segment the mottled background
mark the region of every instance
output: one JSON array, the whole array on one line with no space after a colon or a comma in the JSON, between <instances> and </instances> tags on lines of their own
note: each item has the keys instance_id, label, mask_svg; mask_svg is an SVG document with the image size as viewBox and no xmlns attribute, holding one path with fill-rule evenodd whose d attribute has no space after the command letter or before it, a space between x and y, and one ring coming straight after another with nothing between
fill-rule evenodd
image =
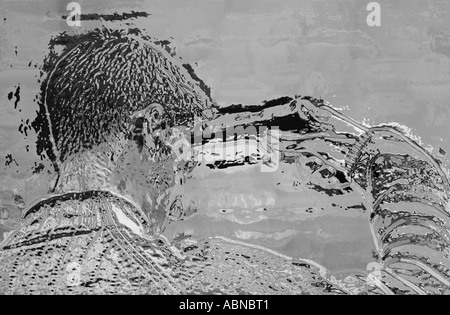
<instances>
[{"instance_id":1,"label":"mottled background","mask_svg":"<svg viewBox=\"0 0 450 315\"><path fill-rule=\"evenodd\" d=\"M305 94L322 97L355 119L370 124L396 122L409 128L435 155L446 163L445 152L450 152L450 130L448 126L450 91L450 0L392 0L378 1L381 6L381 27L369 27L366 22L368 0L153 0L143 1L79 0L83 14L146 11L151 16L128 22L146 30L153 37L169 40L177 55L193 66L197 74L211 87L213 98L221 105L233 103L257 103L284 95ZM67 15L66 6L71 1L41 0L0 0L0 192L0 202L7 202L15 184L27 203L47 192L49 180L44 176L32 176L32 168L38 161L35 152L33 131L24 129L34 117L37 109L35 98L39 88L39 71L50 37L62 31L73 32L80 31L68 26L62 16ZM101 22L82 21L82 29L100 26ZM119 27L118 23L104 22L109 27ZM14 94L20 84L20 101Z\"/></svg>"}]
</instances>

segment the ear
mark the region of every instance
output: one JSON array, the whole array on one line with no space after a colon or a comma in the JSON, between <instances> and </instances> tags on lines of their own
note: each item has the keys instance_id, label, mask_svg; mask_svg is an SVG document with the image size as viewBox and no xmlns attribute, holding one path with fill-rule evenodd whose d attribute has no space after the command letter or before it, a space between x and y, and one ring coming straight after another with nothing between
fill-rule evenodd
<instances>
[{"instance_id":1,"label":"ear","mask_svg":"<svg viewBox=\"0 0 450 315\"><path fill-rule=\"evenodd\" d=\"M165 113L164 108L161 104L157 103L153 103L147 107L144 111L144 115L152 133L158 129L160 129L164 127L164 118Z\"/></svg>"},{"instance_id":2,"label":"ear","mask_svg":"<svg viewBox=\"0 0 450 315\"><path fill-rule=\"evenodd\" d=\"M145 144L148 148L155 149L156 145L157 138L161 138L161 131L163 128L164 114L164 110L162 105L158 103L153 103L147 107L144 112L145 122Z\"/></svg>"}]
</instances>

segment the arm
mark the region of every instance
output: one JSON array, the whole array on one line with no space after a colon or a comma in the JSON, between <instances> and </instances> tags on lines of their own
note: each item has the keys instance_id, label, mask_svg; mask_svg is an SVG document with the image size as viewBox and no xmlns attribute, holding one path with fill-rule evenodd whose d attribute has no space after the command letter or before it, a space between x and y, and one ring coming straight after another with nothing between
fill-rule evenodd
<instances>
[{"instance_id":1,"label":"arm","mask_svg":"<svg viewBox=\"0 0 450 315\"><path fill-rule=\"evenodd\" d=\"M382 126L370 128L361 125L341 113L321 102L310 98L287 99L283 102L279 102L274 106L263 106L261 111L256 107L224 108L221 117L207 123L205 127L218 133L231 129L252 126L279 127L279 154L280 164L304 161L303 165L311 166L313 173L328 168L333 170L327 184L323 179L317 186L330 190L343 191L348 188L359 193L367 210L370 214L370 228L376 250L376 256L381 269L379 286L386 293L394 292L435 293L444 292L450 288L449 229L450 225L448 199L450 190L448 180L438 161L423 148L398 129L390 126ZM208 162L211 166L226 165L225 154L216 154L217 159L211 158ZM218 152L222 146L221 138L210 151ZM257 160L264 161L264 153L257 150ZM313 182L313 177L309 174L303 180ZM204 154L205 146L197 149ZM256 142L265 140L260 136ZM274 170L279 166L271 165ZM228 141L225 136L222 142Z\"/></svg>"}]
</instances>

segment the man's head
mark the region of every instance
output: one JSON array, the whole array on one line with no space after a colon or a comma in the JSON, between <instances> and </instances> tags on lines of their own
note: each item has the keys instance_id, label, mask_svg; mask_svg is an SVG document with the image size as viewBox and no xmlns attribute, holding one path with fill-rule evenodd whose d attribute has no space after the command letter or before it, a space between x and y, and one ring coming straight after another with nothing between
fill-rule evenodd
<instances>
[{"instance_id":1,"label":"man's head","mask_svg":"<svg viewBox=\"0 0 450 315\"><path fill-rule=\"evenodd\" d=\"M191 127L195 117L208 118L212 115L211 108L211 100L194 84L186 70L167 58L166 53L159 50L146 39L136 35L133 31L124 32L105 29L96 30L77 36L60 35L51 42L51 50L43 69L46 75L41 86L40 112L33 125L38 133L38 154L46 153L55 163L55 167L70 156L120 137L129 130L130 119L136 111L142 110L153 104L160 104L163 110L162 117L158 117L164 128L179 125ZM59 55L55 53L55 45L62 45L63 49Z\"/></svg>"}]
</instances>

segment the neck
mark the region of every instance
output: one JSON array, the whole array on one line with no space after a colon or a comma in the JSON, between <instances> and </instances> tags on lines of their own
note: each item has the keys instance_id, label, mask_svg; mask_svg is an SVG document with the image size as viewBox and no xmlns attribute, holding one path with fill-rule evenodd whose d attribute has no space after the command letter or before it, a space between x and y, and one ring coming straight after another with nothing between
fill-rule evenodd
<instances>
[{"instance_id":1,"label":"neck","mask_svg":"<svg viewBox=\"0 0 450 315\"><path fill-rule=\"evenodd\" d=\"M61 164L59 177L55 187L55 193L80 192L90 190L103 190L112 188L110 181L111 176L115 166L114 162L111 160L111 156L107 156L106 152L111 152L111 150L103 150L106 148L97 148L96 150L78 153L72 156Z\"/></svg>"}]
</instances>

